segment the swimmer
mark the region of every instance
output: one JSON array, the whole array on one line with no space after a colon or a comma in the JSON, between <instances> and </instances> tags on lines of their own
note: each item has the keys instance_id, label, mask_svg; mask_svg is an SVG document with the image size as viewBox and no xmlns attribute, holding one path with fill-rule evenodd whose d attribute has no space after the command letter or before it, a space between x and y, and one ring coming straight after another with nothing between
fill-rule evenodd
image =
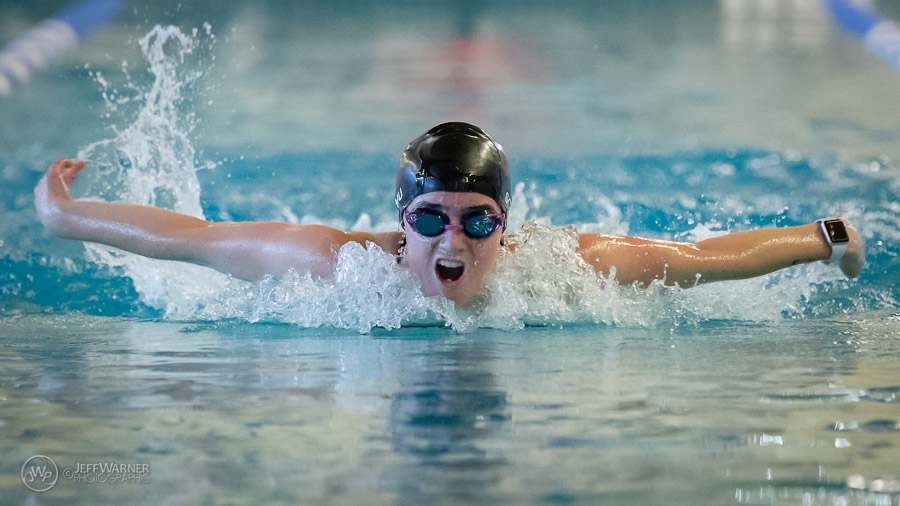
<instances>
[{"instance_id":1,"label":"swimmer","mask_svg":"<svg viewBox=\"0 0 900 506\"><path fill-rule=\"evenodd\" d=\"M393 255L416 275L426 296L443 296L463 308L478 298L507 243L505 236L511 184L508 160L501 146L478 127L465 123L444 123L415 138L402 153L399 164L395 198L401 230L389 232L347 232L320 225L299 225L269 222L211 222L153 207L114 203L72 200L69 189L85 162L63 159L54 163L35 188L35 203L39 219L49 232L59 237L103 244L148 257L199 264L250 281L292 270L321 277L332 276L339 249L347 243L372 244ZM859 275L864 261L864 246L859 234L844 216L804 225L743 231L692 243L587 233L578 235L578 251L585 261L605 277L614 271L617 283L645 286L655 280L687 288L696 284L758 276L799 264L820 261L837 265L848 278Z\"/></svg>"}]
</instances>

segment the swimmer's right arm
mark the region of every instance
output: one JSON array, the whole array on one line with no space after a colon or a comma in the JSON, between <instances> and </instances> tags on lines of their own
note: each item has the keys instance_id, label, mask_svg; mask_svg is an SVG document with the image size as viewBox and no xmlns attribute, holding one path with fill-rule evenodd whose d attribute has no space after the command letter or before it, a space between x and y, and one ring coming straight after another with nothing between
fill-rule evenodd
<instances>
[{"instance_id":1,"label":"swimmer's right arm","mask_svg":"<svg viewBox=\"0 0 900 506\"><path fill-rule=\"evenodd\" d=\"M51 233L63 238L100 243L152 258L187 262L207 266L242 279L257 280L268 274L277 275L292 269L328 277L333 271L337 252L346 242L373 242L390 252L395 240L392 233L378 234L346 232L324 226L253 222L224 223L212 222L153 207L113 203L80 201L71 199L69 188L85 165L82 161L62 159L54 163L35 188L35 203L39 219Z\"/></svg>"}]
</instances>

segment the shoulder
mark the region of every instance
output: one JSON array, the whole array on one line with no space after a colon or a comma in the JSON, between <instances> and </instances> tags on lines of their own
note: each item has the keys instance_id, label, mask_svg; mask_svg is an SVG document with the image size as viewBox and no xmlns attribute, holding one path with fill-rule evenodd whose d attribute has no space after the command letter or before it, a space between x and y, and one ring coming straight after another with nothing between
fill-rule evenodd
<instances>
[{"instance_id":1,"label":"shoulder","mask_svg":"<svg viewBox=\"0 0 900 506\"><path fill-rule=\"evenodd\" d=\"M216 223L213 228L221 229L223 233L243 231L247 231L243 234L257 240L265 240L284 243L286 242L307 248L312 248L318 251L330 251L335 252L346 243L355 242L365 247L367 243L373 243L387 252L396 254L402 237L402 232L370 232L346 231L322 225L304 224L290 224L275 222L256 222L226 223Z\"/></svg>"},{"instance_id":2,"label":"shoulder","mask_svg":"<svg viewBox=\"0 0 900 506\"><path fill-rule=\"evenodd\" d=\"M357 242L364 245L369 242L373 243L386 252L397 255L404 239L404 233L397 231L391 232L378 232L374 233L364 232L347 232L346 234L350 237L350 241Z\"/></svg>"},{"instance_id":3,"label":"shoulder","mask_svg":"<svg viewBox=\"0 0 900 506\"><path fill-rule=\"evenodd\" d=\"M397 254L404 236L400 231L386 232L371 232L345 231L323 226L314 225L301 227L309 227L305 230L312 235L318 236L318 240L329 243L338 248L348 243L355 242L365 247L369 243L373 243L386 252L393 254Z\"/></svg>"},{"instance_id":4,"label":"shoulder","mask_svg":"<svg viewBox=\"0 0 900 506\"><path fill-rule=\"evenodd\" d=\"M501 244L507 250L513 252L520 248L535 245L540 248L543 244L553 247L579 247L579 235L577 230L573 225L555 226L539 222L535 220L528 220L521 225L516 233L502 235Z\"/></svg>"}]
</instances>

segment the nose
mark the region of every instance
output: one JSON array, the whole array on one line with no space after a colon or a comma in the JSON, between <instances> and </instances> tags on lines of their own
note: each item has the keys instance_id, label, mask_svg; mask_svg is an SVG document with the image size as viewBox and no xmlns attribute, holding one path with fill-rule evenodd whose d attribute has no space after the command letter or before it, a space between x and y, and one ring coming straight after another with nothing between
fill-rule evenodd
<instances>
[{"instance_id":1,"label":"nose","mask_svg":"<svg viewBox=\"0 0 900 506\"><path fill-rule=\"evenodd\" d=\"M445 246L449 247L453 250L462 249L467 239L464 233L464 229L463 225L453 224L445 225L445 232L441 236L441 241Z\"/></svg>"}]
</instances>

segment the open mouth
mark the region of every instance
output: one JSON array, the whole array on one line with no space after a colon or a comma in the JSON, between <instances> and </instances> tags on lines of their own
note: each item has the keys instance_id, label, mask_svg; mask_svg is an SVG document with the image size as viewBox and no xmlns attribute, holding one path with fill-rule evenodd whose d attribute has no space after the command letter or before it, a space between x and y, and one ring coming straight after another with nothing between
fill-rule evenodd
<instances>
[{"instance_id":1,"label":"open mouth","mask_svg":"<svg viewBox=\"0 0 900 506\"><path fill-rule=\"evenodd\" d=\"M463 274L465 267L462 262L451 260L440 259L436 263L436 275L441 282L453 282L458 280Z\"/></svg>"}]
</instances>

